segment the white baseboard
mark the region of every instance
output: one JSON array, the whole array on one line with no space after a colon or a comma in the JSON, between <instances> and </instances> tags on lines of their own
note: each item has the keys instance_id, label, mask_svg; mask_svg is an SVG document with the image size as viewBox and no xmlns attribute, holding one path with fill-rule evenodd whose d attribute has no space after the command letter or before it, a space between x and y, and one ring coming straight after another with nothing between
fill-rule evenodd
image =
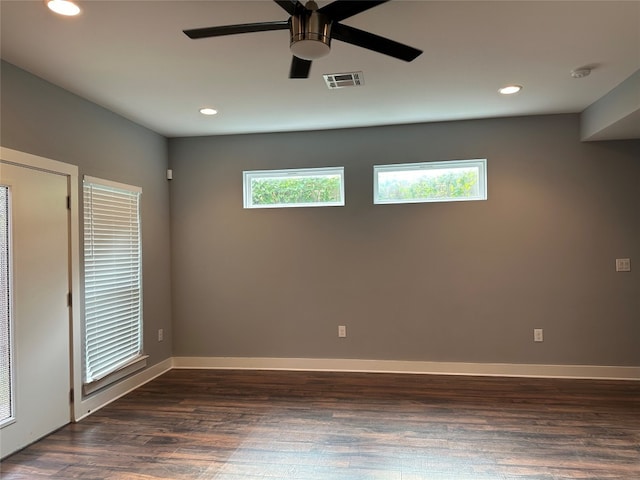
<instances>
[{"instance_id":1,"label":"white baseboard","mask_svg":"<svg viewBox=\"0 0 640 480\"><path fill-rule=\"evenodd\" d=\"M172 357L129 377L114 385L76 402L74 410L74 421L78 421L150 381L172 369L220 369L349 372L376 373L391 373L519 377L561 378L640 381L640 367L630 366L562 365L483 363L408 361L383 360L344 359L290 358L245 357Z\"/></svg>"},{"instance_id":2,"label":"white baseboard","mask_svg":"<svg viewBox=\"0 0 640 480\"><path fill-rule=\"evenodd\" d=\"M624 366L558 365L445 362L345 359L238 357L173 357L163 361L114 385L76 402L74 409L74 421L78 421L150 381L172 369L219 369L350 372L377 373L391 373L522 377L624 380L640 381L640 367Z\"/></svg>"},{"instance_id":3,"label":"white baseboard","mask_svg":"<svg viewBox=\"0 0 640 480\"><path fill-rule=\"evenodd\" d=\"M348 359L279 358L241 357L173 357L173 369L230 369L349 372L462 375L520 377L595 379L630 380L640 381L640 367L622 366L518 364L443 362L376 360Z\"/></svg>"},{"instance_id":4,"label":"white baseboard","mask_svg":"<svg viewBox=\"0 0 640 480\"><path fill-rule=\"evenodd\" d=\"M133 375L123 380L92 395L82 399L74 405L74 421L78 421L123 396L145 384L170 370L173 365L173 359L169 358L139 373Z\"/></svg>"}]
</instances>

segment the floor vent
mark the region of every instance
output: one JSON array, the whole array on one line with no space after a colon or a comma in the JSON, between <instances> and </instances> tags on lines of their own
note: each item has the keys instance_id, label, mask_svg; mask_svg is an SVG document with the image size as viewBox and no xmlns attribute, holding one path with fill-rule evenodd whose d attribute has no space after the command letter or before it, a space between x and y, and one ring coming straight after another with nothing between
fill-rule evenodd
<instances>
[{"instance_id":1,"label":"floor vent","mask_svg":"<svg viewBox=\"0 0 640 480\"><path fill-rule=\"evenodd\" d=\"M348 73L324 74L323 76L327 85L329 89L337 89L347 87L353 87L362 86L364 83L363 72L350 72Z\"/></svg>"}]
</instances>

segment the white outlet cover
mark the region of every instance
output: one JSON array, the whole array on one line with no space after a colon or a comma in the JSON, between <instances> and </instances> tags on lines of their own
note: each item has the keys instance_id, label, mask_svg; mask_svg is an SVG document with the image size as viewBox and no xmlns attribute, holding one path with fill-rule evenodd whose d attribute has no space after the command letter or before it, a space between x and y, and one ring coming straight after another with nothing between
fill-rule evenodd
<instances>
[{"instance_id":1,"label":"white outlet cover","mask_svg":"<svg viewBox=\"0 0 640 480\"><path fill-rule=\"evenodd\" d=\"M543 340L543 329L534 329L534 341L537 342L542 342Z\"/></svg>"}]
</instances>

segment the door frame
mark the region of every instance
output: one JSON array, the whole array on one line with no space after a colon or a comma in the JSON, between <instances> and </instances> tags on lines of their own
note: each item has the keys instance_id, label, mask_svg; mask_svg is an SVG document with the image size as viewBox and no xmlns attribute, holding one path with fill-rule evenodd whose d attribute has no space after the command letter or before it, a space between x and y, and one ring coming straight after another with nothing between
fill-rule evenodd
<instances>
[{"instance_id":1,"label":"door frame","mask_svg":"<svg viewBox=\"0 0 640 480\"><path fill-rule=\"evenodd\" d=\"M78 166L0 146L0 164L8 164L66 176L67 180L70 203L69 230L69 290L72 299L70 308L69 329L70 359L69 363L70 369L69 374L71 387L69 422L77 421L76 407L81 401L81 387L82 383L80 367L81 349L81 299L80 292L79 207L79 177Z\"/></svg>"}]
</instances>

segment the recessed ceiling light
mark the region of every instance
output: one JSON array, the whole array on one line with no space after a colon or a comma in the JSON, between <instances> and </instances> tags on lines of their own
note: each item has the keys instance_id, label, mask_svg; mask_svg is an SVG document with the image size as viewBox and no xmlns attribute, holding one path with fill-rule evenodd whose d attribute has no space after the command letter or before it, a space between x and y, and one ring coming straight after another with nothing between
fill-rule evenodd
<instances>
[{"instance_id":1,"label":"recessed ceiling light","mask_svg":"<svg viewBox=\"0 0 640 480\"><path fill-rule=\"evenodd\" d=\"M205 107L207 108L202 108L199 110L201 114L206 115L215 115L219 112L218 111L212 108L211 108Z\"/></svg>"},{"instance_id":2,"label":"recessed ceiling light","mask_svg":"<svg viewBox=\"0 0 640 480\"><path fill-rule=\"evenodd\" d=\"M519 85L509 85L499 89L499 93L506 95L514 94L517 93L522 90L523 87Z\"/></svg>"},{"instance_id":3,"label":"recessed ceiling light","mask_svg":"<svg viewBox=\"0 0 640 480\"><path fill-rule=\"evenodd\" d=\"M50 10L61 15L70 16L74 16L80 14L80 8L76 4L71 1L67 0L48 0L47 5Z\"/></svg>"}]
</instances>

